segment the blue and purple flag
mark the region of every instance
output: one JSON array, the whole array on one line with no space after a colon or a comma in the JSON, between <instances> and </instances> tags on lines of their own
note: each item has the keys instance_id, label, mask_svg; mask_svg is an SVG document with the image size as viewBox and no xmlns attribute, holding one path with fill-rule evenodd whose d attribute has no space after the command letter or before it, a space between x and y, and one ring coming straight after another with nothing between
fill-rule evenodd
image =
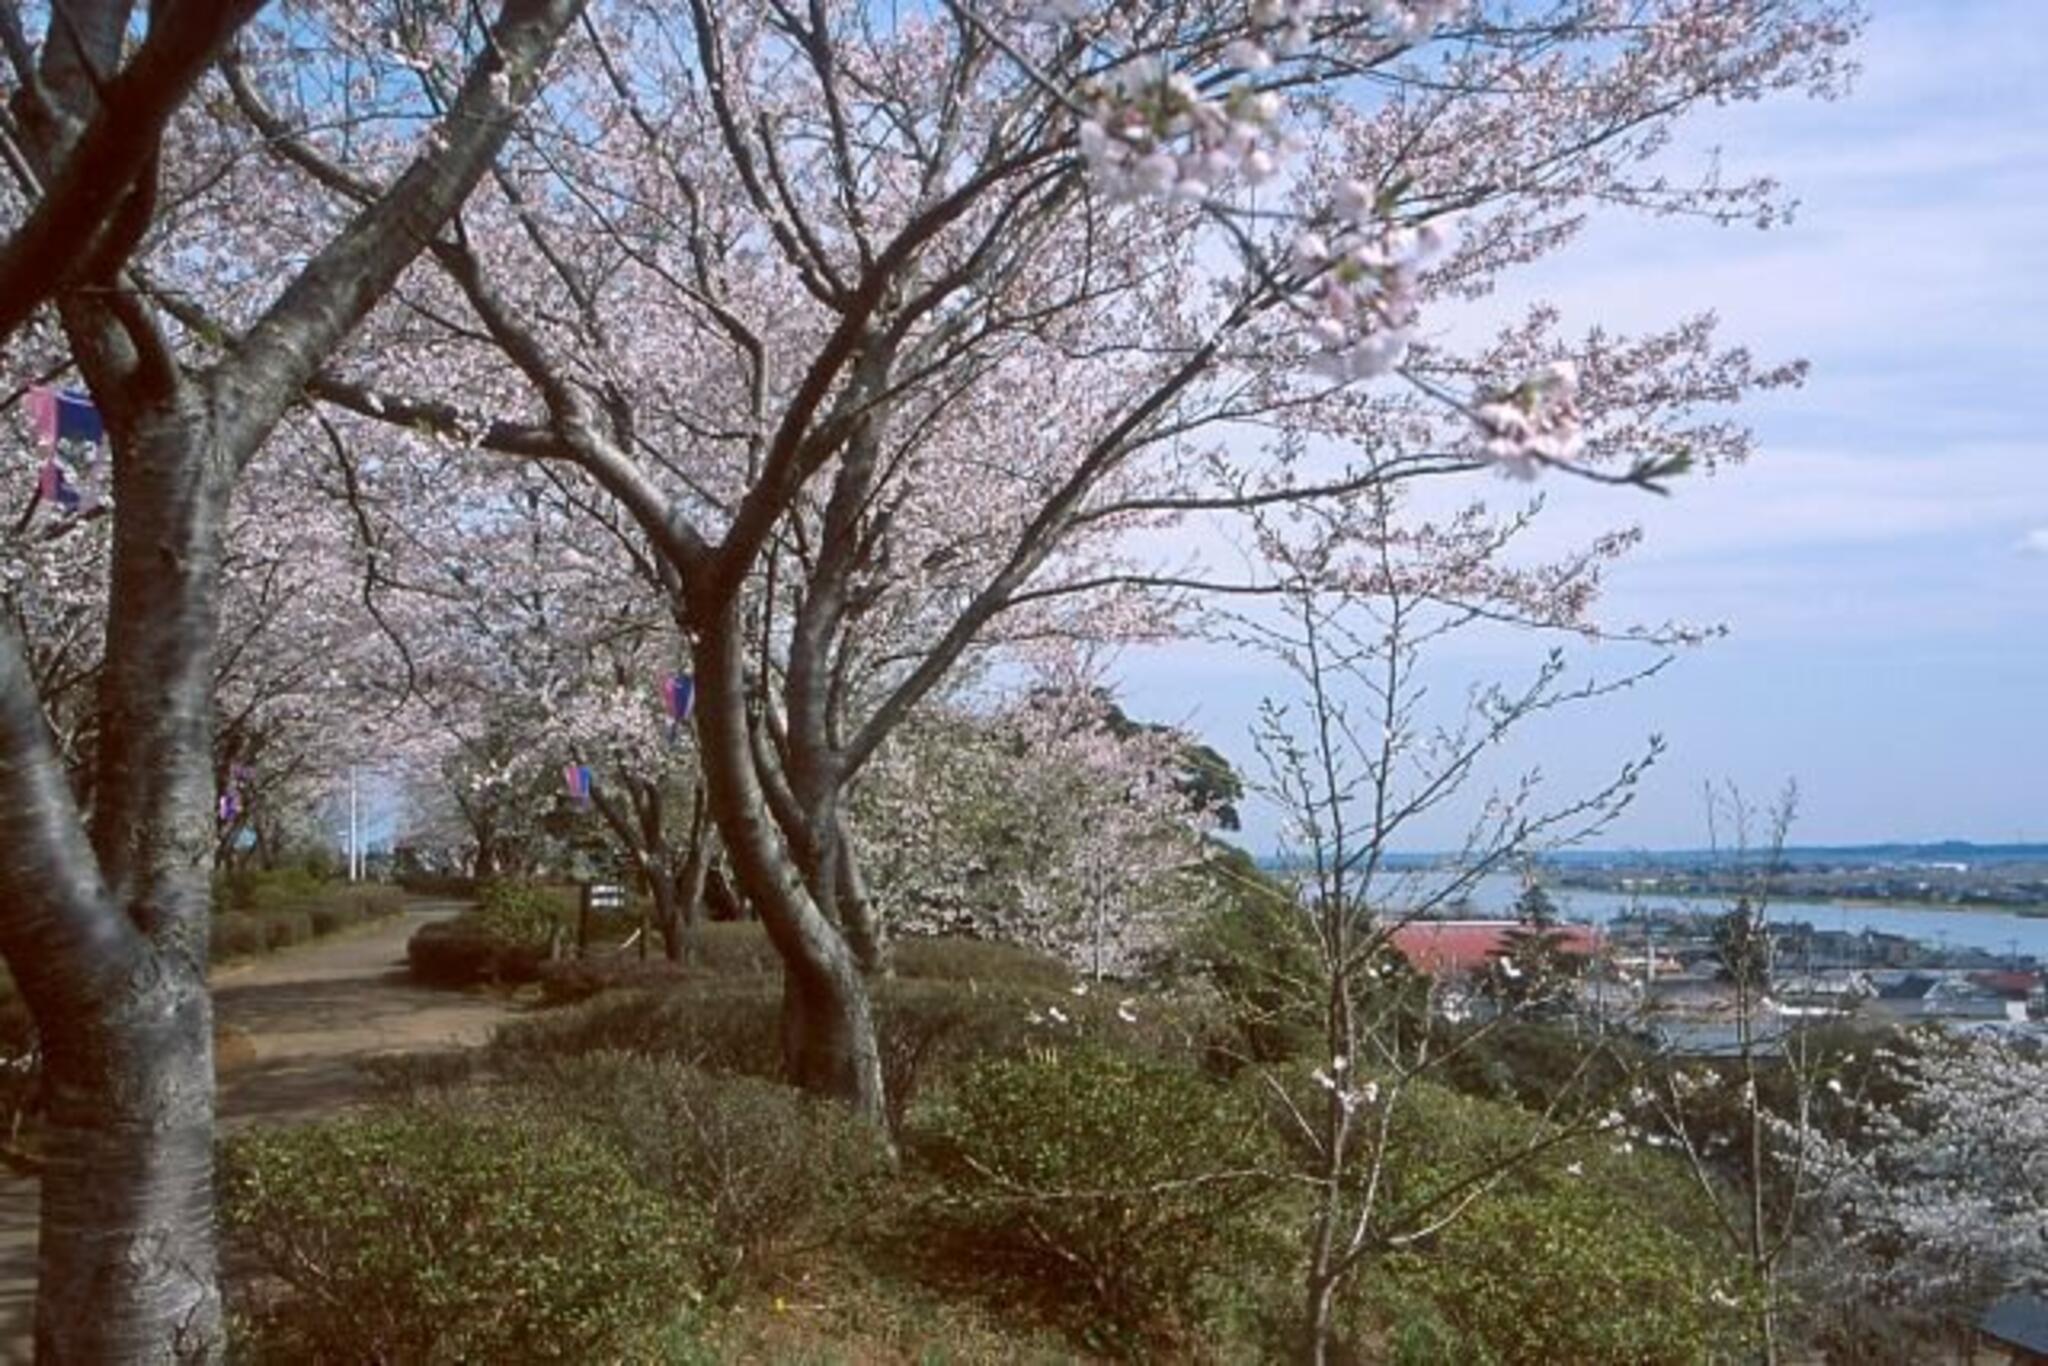
<instances>
[{"instance_id":1,"label":"blue and purple flag","mask_svg":"<svg viewBox=\"0 0 2048 1366\"><path fill-rule=\"evenodd\" d=\"M38 490L44 500L68 512L77 512L82 504L82 497L79 491L67 478L63 465L54 455L46 459L39 475Z\"/></svg>"},{"instance_id":2,"label":"blue and purple flag","mask_svg":"<svg viewBox=\"0 0 2048 1366\"><path fill-rule=\"evenodd\" d=\"M42 445L49 450L65 440L97 445L105 439L104 421L90 396L78 390L59 390L46 386L36 386L29 390L25 403Z\"/></svg>"},{"instance_id":3,"label":"blue and purple flag","mask_svg":"<svg viewBox=\"0 0 2048 1366\"><path fill-rule=\"evenodd\" d=\"M662 691L664 706L671 719L670 734L671 742L678 737L681 725L690 716L694 699L694 683L691 675L679 674L663 680Z\"/></svg>"}]
</instances>

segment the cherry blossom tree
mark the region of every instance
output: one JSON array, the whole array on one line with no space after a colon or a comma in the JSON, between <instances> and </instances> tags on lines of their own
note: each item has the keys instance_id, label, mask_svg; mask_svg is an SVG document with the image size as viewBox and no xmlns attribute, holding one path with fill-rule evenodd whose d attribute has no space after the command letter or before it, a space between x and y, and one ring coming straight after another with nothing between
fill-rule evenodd
<instances>
[{"instance_id":1,"label":"cherry blossom tree","mask_svg":"<svg viewBox=\"0 0 2048 1366\"><path fill-rule=\"evenodd\" d=\"M1827 1147L1826 1254L1819 1261L1833 1295L1851 1291L1858 1306L1895 1325L1877 1336L1897 1343L1896 1325L1902 1322L1918 1334L1969 1333L1976 1313L1999 1294L2048 1290L2048 1060L2039 1049L1993 1037L1959 1038L1928 1035L1881 1052L1879 1080L1854 1100L1862 1122Z\"/></svg>"},{"instance_id":2,"label":"cherry blossom tree","mask_svg":"<svg viewBox=\"0 0 2048 1366\"><path fill-rule=\"evenodd\" d=\"M1201 901L1193 871L1204 859L1207 817L1182 784L1186 738L1166 728L1119 727L1113 701L1101 688L1069 679L1064 686L1039 685L991 713L956 705L931 709L894 735L851 795L856 849L892 933L954 933L1026 944L1062 958L1095 978L1133 976L1163 954L1187 928Z\"/></svg>"},{"instance_id":3,"label":"cherry blossom tree","mask_svg":"<svg viewBox=\"0 0 2048 1366\"><path fill-rule=\"evenodd\" d=\"M508 0L494 24L457 20L465 76L450 104L412 107L411 126L426 138L378 166L378 194L356 214L326 220L283 259L256 260L229 334L213 334L202 353L176 323L175 279L204 255L186 216L212 169L193 144L112 177L123 203L156 209L152 229L101 238L136 251L93 251L75 271L57 272L55 300L68 350L106 423L111 451L112 511L90 820L74 796L24 648L13 630L0 631L0 850L0 947L34 1015L46 1058L50 1158L42 1177L37 1352L64 1360L217 1359L223 1346L212 1215L213 1091L211 1012L205 977L216 820L212 698L223 542L234 484L312 377L485 174L577 4ZM117 69L134 7L120 0L73 0L38 46L10 41L22 159L8 167L25 193L97 175L101 133L124 112L106 107L103 74ZM315 33L297 13L278 23L311 51ZM183 172L151 199L145 171ZM375 15L351 9L335 16L342 28ZM185 6L168 6L155 17L177 26Z\"/></svg>"},{"instance_id":4,"label":"cherry blossom tree","mask_svg":"<svg viewBox=\"0 0 2048 1366\"><path fill-rule=\"evenodd\" d=\"M34 198L0 246L0 342L10 338L39 307L73 282L92 279L124 265L152 222L165 127L232 34L261 8L260 0L221 4L188 3L160 6L132 54L119 51L131 7L55 8L50 21L66 31L39 65L16 3L0 6L0 38L11 64L33 96L18 101L13 116L27 126L25 133L0 125L0 143L18 190ZM77 150L61 163L39 165L33 148L59 110L34 77L40 64L72 81L84 75L96 88L93 108L67 112L82 124L67 131Z\"/></svg>"},{"instance_id":5,"label":"cherry blossom tree","mask_svg":"<svg viewBox=\"0 0 2048 1366\"><path fill-rule=\"evenodd\" d=\"M855 7L620 3L595 6L552 97L488 185L366 345L310 381L317 398L405 440L572 468L637 529L693 650L700 760L722 842L787 965L792 1077L880 1115L880 1074L861 974L880 942L847 833L846 794L892 735L961 668L1045 637L1158 638L1193 593L1242 586L1160 546L1163 531L1445 474L1554 470L1640 486L1744 456L1748 436L1713 408L1799 374L1717 345L1709 318L1643 337L1565 336L1547 307L1481 341L1457 346L1423 331L1423 319L1487 293L1503 273L1568 244L1595 202L1732 221L1776 219L1769 183L1676 182L1651 167L1686 111L1716 101L1839 87L1854 10L1835 3L1559 0L1545 5L949 6L883 17ZM346 148L252 59L234 99L277 165L345 214L365 197Z\"/></svg>"},{"instance_id":6,"label":"cherry blossom tree","mask_svg":"<svg viewBox=\"0 0 2048 1366\"><path fill-rule=\"evenodd\" d=\"M717 850L691 732L670 715L657 684L674 676L676 647L671 629L614 635L593 651L593 675L576 692L553 703L547 737L576 761L589 763L597 772L589 802L654 901L654 921L671 962L689 956L689 936L702 919L706 885Z\"/></svg>"}]
</instances>

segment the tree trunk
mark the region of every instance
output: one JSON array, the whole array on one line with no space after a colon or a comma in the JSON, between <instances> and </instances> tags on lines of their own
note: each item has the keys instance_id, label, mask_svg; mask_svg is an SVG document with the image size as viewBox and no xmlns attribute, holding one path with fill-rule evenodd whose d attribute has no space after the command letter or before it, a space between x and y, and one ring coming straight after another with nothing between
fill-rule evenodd
<instances>
[{"instance_id":1,"label":"tree trunk","mask_svg":"<svg viewBox=\"0 0 2048 1366\"><path fill-rule=\"evenodd\" d=\"M121 988L124 997L110 1020L67 1019L45 1025L49 1157L41 1181L39 1284L35 1333L37 1360L53 1362L156 1362L218 1360L225 1344L217 1283L213 1207L214 1108L211 1006L203 976L191 970L165 970L160 963L153 974Z\"/></svg>"},{"instance_id":2,"label":"tree trunk","mask_svg":"<svg viewBox=\"0 0 2048 1366\"><path fill-rule=\"evenodd\" d=\"M226 472L207 413L183 391L113 415L117 500L90 849L38 717L32 717L32 684L0 667L0 774L10 812L1 825L0 900L11 902L3 947L35 1017L45 1057L50 1159L42 1184L36 1336L39 1360L97 1362L217 1360L224 1349L213 1227L213 1074L211 1013L205 978L215 831L211 753L213 649ZM19 658L8 641L0 666Z\"/></svg>"},{"instance_id":3,"label":"tree trunk","mask_svg":"<svg viewBox=\"0 0 2048 1366\"><path fill-rule=\"evenodd\" d=\"M675 881L657 871L648 878L650 893L654 903L653 928L661 935L665 958L672 963L678 963L684 960L684 945L677 902L678 889Z\"/></svg>"},{"instance_id":4,"label":"tree trunk","mask_svg":"<svg viewBox=\"0 0 2048 1366\"><path fill-rule=\"evenodd\" d=\"M63 1154L44 1178L37 1325L38 1356L55 1361L162 1361L218 1358L224 1341L214 1251L212 1016L205 978L211 911L210 863L215 836L211 762L217 593L229 470L208 416L188 395L131 418L115 470L116 518L92 842L112 900L148 941L140 969L107 990L96 1012L61 1012L42 1028L51 1081L51 1151Z\"/></svg>"},{"instance_id":5,"label":"tree trunk","mask_svg":"<svg viewBox=\"0 0 2048 1366\"><path fill-rule=\"evenodd\" d=\"M673 885L673 910L663 929L668 957L672 962L698 957L695 942L699 927L705 917L704 905L713 844L708 825L708 808L701 784L695 795L690 849Z\"/></svg>"},{"instance_id":6,"label":"tree trunk","mask_svg":"<svg viewBox=\"0 0 2048 1366\"><path fill-rule=\"evenodd\" d=\"M741 632L736 607L727 601L712 616L697 619L698 733L710 807L742 892L758 912L785 968L783 1035L785 1065L791 1080L805 1090L844 1101L879 1128L885 1117L880 1057L863 976L839 930L819 911L768 810L752 760Z\"/></svg>"},{"instance_id":7,"label":"tree trunk","mask_svg":"<svg viewBox=\"0 0 2048 1366\"><path fill-rule=\"evenodd\" d=\"M868 893L857 855L842 823L835 849L838 878L838 906L839 918L852 952L862 971L871 977L890 978L893 974L891 944L886 925Z\"/></svg>"},{"instance_id":8,"label":"tree trunk","mask_svg":"<svg viewBox=\"0 0 2048 1366\"><path fill-rule=\"evenodd\" d=\"M1334 1308L1337 1283L1334 1278L1313 1274L1310 1279L1307 1308L1306 1341L1303 1345L1303 1357L1313 1366L1324 1366L1329 1359L1334 1327Z\"/></svg>"},{"instance_id":9,"label":"tree trunk","mask_svg":"<svg viewBox=\"0 0 2048 1366\"><path fill-rule=\"evenodd\" d=\"M707 919L723 923L736 923L755 918L752 911L715 861L707 859L704 902Z\"/></svg>"}]
</instances>

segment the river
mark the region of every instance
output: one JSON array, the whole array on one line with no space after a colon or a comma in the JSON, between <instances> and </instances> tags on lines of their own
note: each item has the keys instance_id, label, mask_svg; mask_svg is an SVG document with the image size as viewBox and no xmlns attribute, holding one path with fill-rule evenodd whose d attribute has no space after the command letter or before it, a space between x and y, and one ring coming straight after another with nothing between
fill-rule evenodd
<instances>
[{"instance_id":1,"label":"river","mask_svg":"<svg viewBox=\"0 0 2048 1366\"><path fill-rule=\"evenodd\" d=\"M1869 929L1949 948L1970 947L2001 954L2017 953L2048 962L2048 917L2031 917L1985 909L1947 909L1787 900L1769 904L1768 919L1779 922L1807 921L1817 929L1854 932ZM1727 909L1724 900L1657 894L1634 899L1619 893L1549 887L1545 889L1568 920L1604 924L1633 904L1648 909L1671 907L1687 910L1717 912ZM1520 892L1520 881L1511 875L1485 877L1471 899L1476 909L1489 914L1506 914Z\"/></svg>"}]
</instances>

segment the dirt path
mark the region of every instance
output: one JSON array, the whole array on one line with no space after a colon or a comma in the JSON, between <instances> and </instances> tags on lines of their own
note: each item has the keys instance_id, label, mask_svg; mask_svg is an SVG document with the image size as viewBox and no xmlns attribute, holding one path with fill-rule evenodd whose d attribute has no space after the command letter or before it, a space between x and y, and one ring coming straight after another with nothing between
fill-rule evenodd
<instances>
[{"instance_id":1,"label":"dirt path","mask_svg":"<svg viewBox=\"0 0 2048 1366\"><path fill-rule=\"evenodd\" d=\"M498 998L462 995L416 986L408 978L404 964L405 942L420 925L456 914L458 904L418 904L388 921L224 969L213 977L216 1018L221 1041L219 1110L223 1127L306 1118L359 1104L368 1094L358 1062L380 1054L430 1051L481 1044L515 1009ZM37 1192L34 1179L11 1175L0 1180L0 1365L31 1362Z\"/></svg>"}]
</instances>

